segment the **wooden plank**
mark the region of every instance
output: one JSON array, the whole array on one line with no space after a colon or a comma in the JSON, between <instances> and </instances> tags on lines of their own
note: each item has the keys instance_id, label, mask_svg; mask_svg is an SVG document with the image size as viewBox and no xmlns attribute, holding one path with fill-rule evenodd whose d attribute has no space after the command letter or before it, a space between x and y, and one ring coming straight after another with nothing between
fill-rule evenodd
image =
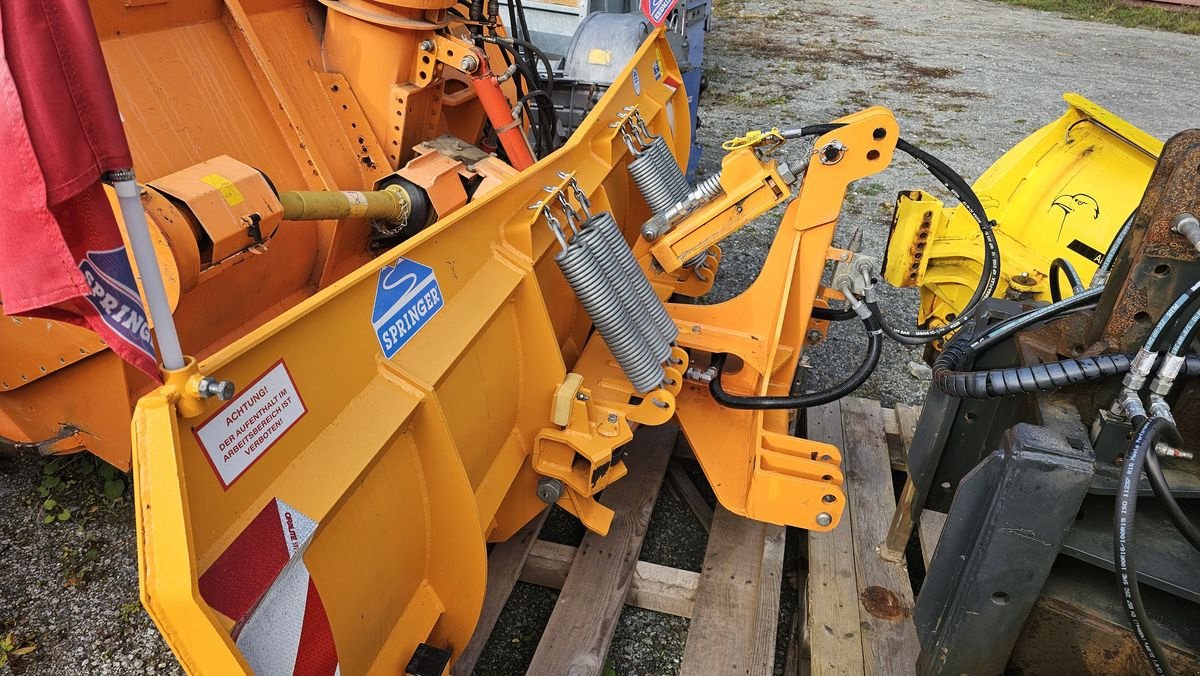
<instances>
[{"instance_id":1,"label":"wooden plank","mask_svg":"<svg viewBox=\"0 0 1200 676\"><path fill-rule=\"evenodd\" d=\"M691 618L696 590L699 582L699 573L642 561L637 561L628 598L626 604L682 617ZM534 545L520 574L521 581L561 590L577 552L575 547L539 540Z\"/></svg>"},{"instance_id":2,"label":"wooden plank","mask_svg":"<svg viewBox=\"0 0 1200 676\"><path fill-rule=\"evenodd\" d=\"M550 510L546 510L506 541L496 544L489 555L485 599L474 633L453 667L450 673L464 676L472 673L500 614L524 566L526 559L537 540L537 536L546 520Z\"/></svg>"},{"instance_id":3,"label":"wooden plank","mask_svg":"<svg viewBox=\"0 0 1200 676\"><path fill-rule=\"evenodd\" d=\"M898 426L898 434L901 438L903 455L906 463L907 461L908 451L911 445L915 431L921 412L921 407L907 404L899 403L895 408Z\"/></svg>"},{"instance_id":4,"label":"wooden plank","mask_svg":"<svg viewBox=\"0 0 1200 676\"><path fill-rule=\"evenodd\" d=\"M926 509L922 513L918 530L922 556L926 570L928 568L936 547L937 542L948 515L947 514Z\"/></svg>"},{"instance_id":5,"label":"wooden plank","mask_svg":"<svg viewBox=\"0 0 1200 676\"><path fill-rule=\"evenodd\" d=\"M786 527L764 523L765 539L760 567L757 614L755 620L754 644L750 657L749 674L761 676L772 676L774 672L775 649L779 618L785 549Z\"/></svg>"},{"instance_id":6,"label":"wooden plank","mask_svg":"<svg viewBox=\"0 0 1200 676\"><path fill-rule=\"evenodd\" d=\"M682 466L674 460L669 463L667 477L669 484L685 503L696 517L706 532L711 532L713 516L713 510L708 504Z\"/></svg>"},{"instance_id":7,"label":"wooden plank","mask_svg":"<svg viewBox=\"0 0 1200 676\"><path fill-rule=\"evenodd\" d=\"M854 546L854 557L860 600L860 618L864 627L862 643L865 670L869 674L912 674L920 650L912 620L913 596L906 569L902 564L887 562L879 556L879 547L886 537L895 503L881 408L877 401L849 398L843 401L843 470L848 478L846 485Z\"/></svg>"},{"instance_id":8,"label":"wooden plank","mask_svg":"<svg viewBox=\"0 0 1200 676\"><path fill-rule=\"evenodd\" d=\"M900 434L900 427L896 409L882 407L883 427L887 444L888 454L892 468L897 471L906 471L905 457L903 444Z\"/></svg>"},{"instance_id":9,"label":"wooden plank","mask_svg":"<svg viewBox=\"0 0 1200 676\"><path fill-rule=\"evenodd\" d=\"M864 669L853 546L851 519L843 517L838 527L829 532L808 532L808 595L807 602L811 671L814 676L860 674ZM807 438L843 448L842 415L840 401L807 410Z\"/></svg>"},{"instance_id":10,"label":"wooden plank","mask_svg":"<svg viewBox=\"0 0 1200 676\"><path fill-rule=\"evenodd\" d=\"M680 670L681 676L717 674L773 674L775 640L782 569L785 528L740 517L718 505L716 509Z\"/></svg>"},{"instance_id":11,"label":"wooden plank","mask_svg":"<svg viewBox=\"0 0 1200 676\"><path fill-rule=\"evenodd\" d=\"M888 534L881 548L881 555L886 561L897 562L902 560L913 530L912 517L916 488L910 475L906 480L893 514ZM896 415L898 422L898 430L905 471L907 471L907 456L920 415L921 407L898 403L896 407ZM896 464L893 458L893 469Z\"/></svg>"},{"instance_id":12,"label":"wooden plank","mask_svg":"<svg viewBox=\"0 0 1200 676\"><path fill-rule=\"evenodd\" d=\"M657 495L678 431L677 425L639 428L625 455L629 475L605 490L601 502L616 512L609 534L605 538L589 531L580 544L547 626L529 667L528 673L584 675L601 673L620 612L629 593L635 567Z\"/></svg>"}]
</instances>

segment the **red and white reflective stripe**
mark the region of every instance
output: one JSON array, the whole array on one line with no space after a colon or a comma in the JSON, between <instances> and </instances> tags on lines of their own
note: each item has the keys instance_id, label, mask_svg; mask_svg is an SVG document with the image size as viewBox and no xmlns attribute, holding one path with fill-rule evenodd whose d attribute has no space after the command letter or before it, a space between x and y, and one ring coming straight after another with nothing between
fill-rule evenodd
<instances>
[{"instance_id":1,"label":"red and white reflective stripe","mask_svg":"<svg viewBox=\"0 0 1200 676\"><path fill-rule=\"evenodd\" d=\"M338 661L331 628L320 596L300 555L288 563L259 603L249 614L239 628L236 643L255 674L261 676L334 676L338 671Z\"/></svg>"},{"instance_id":2,"label":"red and white reflective stripe","mask_svg":"<svg viewBox=\"0 0 1200 676\"><path fill-rule=\"evenodd\" d=\"M257 674L333 676L339 669L331 628L319 594L304 563L302 554L317 526L316 522L286 503L277 499L267 504L199 579L201 596L212 607L235 621L233 635L242 653Z\"/></svg>"}]
</instances>

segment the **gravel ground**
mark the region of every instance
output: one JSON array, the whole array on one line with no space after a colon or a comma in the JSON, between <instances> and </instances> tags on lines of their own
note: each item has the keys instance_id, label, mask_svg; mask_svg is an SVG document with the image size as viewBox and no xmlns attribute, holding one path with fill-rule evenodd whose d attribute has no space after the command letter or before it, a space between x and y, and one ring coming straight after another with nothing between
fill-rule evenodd
<instances>
[{"instance_id":1,"label":"gravel ground","mask_svg":"<svg viewBox=\"0 0 1200 676\"><path fill-rule=\"evenodd\" d=\"M1069 20L1054 15L980 0L873 2L718 0L707 56L710 86L702 101L703 174L719 167L720 142L750 129L823 122L876 103L896 112L904 137L937 154L971 180L1017 141L1063 112L1062 91L1079 91L1160 138L1200 123L1200 111L1192 99L1200 87L1200 38ZM127 498L106 498L98 471L83 472L77 463L46 475L42 460L0 456L0 614L0 640L11 632L17 648L37 646L0 669L0 674L179 673L176 665L137 601L133 515ZM686 637L687 620L626 607L607 662L615 674L675 674ZM863 228L865 253L883 252L894 194L904 188L931 188L934 182L912 162L899 158L886 172L856 183L846 202L837 243L844 244L854 229ZM530 658L555 601L554 592L519 583L485 654L479 674L518 674ZM663 491L656 507L642 558L697 571L707 539L685 506L671 491ZM736 294L753 279L769 245L781 211L777 210L728 239L720 281L707 302ZM890 402L919 402L928 383L910 374L908 364L919 358L918 351L887 344L881 367L858 394ZM824 344L811 351L810 387L828 386L856 364L863 345L858 327L838 326ZM914 290L885 291L884 302L897 323L912 320L917 305ZM48 513L38 489L51 474L62 481L49 495L73 511L68 520L42 523ZM578 525L560 515L553 517L546 538L570 543L582 536ZM795 608L795 575L787 575L780 626L788 627ZM788 571L795 571L798 537L789 536Z\"/></svg>"}]
</instances>

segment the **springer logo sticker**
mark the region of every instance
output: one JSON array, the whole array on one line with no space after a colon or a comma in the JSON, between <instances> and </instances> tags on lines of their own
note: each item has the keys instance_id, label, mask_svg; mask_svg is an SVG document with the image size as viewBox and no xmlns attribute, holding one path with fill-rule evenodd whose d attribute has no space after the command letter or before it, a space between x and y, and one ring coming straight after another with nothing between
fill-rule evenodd
<instances>
[{"instance_id":1,"label":"springer logo sticker","mask_svg":"<svg viewBox=\"0 0 1200 676\"><path fill-rule=\"evenodd\" d=\"M408 259L399 258L394 266L384 266L380 272L372 315L372 326L385 357L390 359L410 340L443 308L444 302L436 277L432 268Z\"/></svg>"}]
</instances>

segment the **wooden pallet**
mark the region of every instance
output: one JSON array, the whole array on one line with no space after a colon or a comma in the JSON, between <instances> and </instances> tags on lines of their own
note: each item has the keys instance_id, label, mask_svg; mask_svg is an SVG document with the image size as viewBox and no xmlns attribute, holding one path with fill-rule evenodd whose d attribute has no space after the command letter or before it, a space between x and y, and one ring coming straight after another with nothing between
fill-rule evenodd
<instances>
[{"instance_id":1,"label":"wooden pallet","mask_svg":"<svg viewBox=\"0 0 1200 676\"><path fill-rule=\"evenodd\" d=\"M709 506L682 468L670 461L679 435L675 425L639 428L625 455L630 474L605 491L600 501L617 513L607 538L588 533L577 548L537 539L547 514L534 520L510 540L496 545L489 556L488 589L476 632L453 668L454 675L471 674L517 580L560 590L553 612L528 668L530 674L600 675L624 604L691 619L680 671L684 676L731 673L772 675L784 553L785 528L749 520ZM653 508L664 476L710 534L703 566L699 573L637 560ZM676 452L687 457L686 446Z\"/></svg>"},{"instance_id":2,"label":"wooden pallet","mask_svg":"<svg viewBox=\"0 0 1200 676\"><path fill-rule=\"evenodd\" d=\"M478 628L452 672L464 676L472 672L517 580L560 590L554 610L528 669L533 674L600 675L624 604L691 619L680 669L682 675L773 674L784 556L785 528L748 520L710 506L674 457L693 457L674 426L639 429L627 452L630 474L605 492L601 501L617 513L608 537L587 534L577 548L538 539L545 513L508 541L495 545L489 557L488 589ZM921 409L901 404L890 410L871 400L849 398L807 412L807 436L842 448L848 505L839 527L828 533L808 533L807 556L799 557L799 605L790 632L783 674L912 674L920 650L911 614L915 599L903 555L894 563L879 555L897 504L891 470L902 470ZM1113 666L1142 664L1121 614L1098 607L1090 595L1052 575L1013 653L1012 662L1038 674L1046 671L1112 673ZM660 486L674 490L710 534L700 573L637 560ZM946 515L925 510L918 530L924 563L931 558ZM1200 665L1178 637L1165 628L1164 641L1184 666Z\"/></svg>"},{"instance_id":3,"label":"wooden pallet","mask_svg":"<svg viewBox=\"0 0 1200 676\"><path fill-rule=\"evenodd\" d=\"M808 437L842 447L849 513L834 532L808 534L807 637L800 632L797 643L810 654L811 665L789 659L787 675L802 673L810 665L812 674L912 674L920 650L911 616L914 597L902 551L892 555L899 560L891 563L881 550L897 505L889 467L902 470L921 409L900 404L893 411L869 400L849 398L808 412ZM1062 570L1053 571L1028 618L1010 658L1011 666L1027 673L1079 673L1118 674L1143 672L1146 667L1108 578L1112 574L1068 559ZM1160 625L1160 636L1179 673L1200 673L1199 651L1169 625ZM923 565L929 565L947 515L924 510L917 529Z\"/></svg>"}]
</instances>

